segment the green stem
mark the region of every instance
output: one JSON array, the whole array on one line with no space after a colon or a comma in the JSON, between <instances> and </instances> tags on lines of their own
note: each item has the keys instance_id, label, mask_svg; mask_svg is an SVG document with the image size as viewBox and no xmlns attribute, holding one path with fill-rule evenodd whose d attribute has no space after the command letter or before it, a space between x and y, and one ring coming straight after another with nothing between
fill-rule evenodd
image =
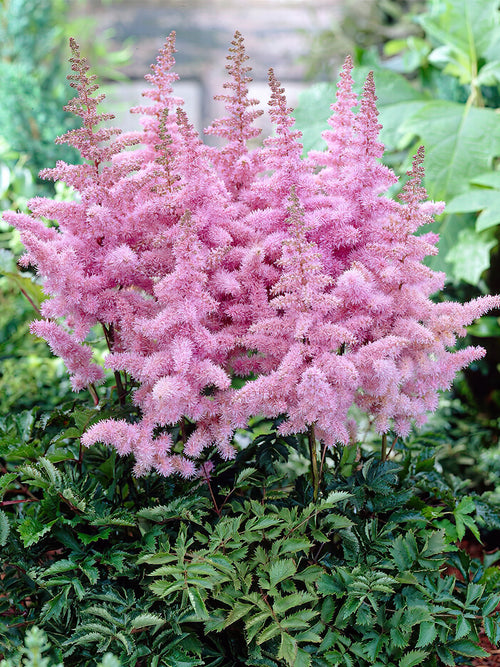
<instances>
[{"instance_id":1,"label":"green stem","mask_svg":"<svg viewBox=\"0 0 500 667\"><path fill-rule=\"evenodd\" d=\"M385 462L387 458L387 435L385 432L382 436L381 458L381 462Z\"/></svg>"},{"instance_id":2,"label":"green stem","mask_svg":"<svg viewBox=\"0 0 500 667\"><path fill-rule=\"evenodd\" d=\"M314 424L309 426L308 433L308 439L311 467L311 472L313 491L313 501L316 502L319 494L319 489L320 475L318 467L318 463L316 439L315 435Z\"/></svg>"}]
</instances>

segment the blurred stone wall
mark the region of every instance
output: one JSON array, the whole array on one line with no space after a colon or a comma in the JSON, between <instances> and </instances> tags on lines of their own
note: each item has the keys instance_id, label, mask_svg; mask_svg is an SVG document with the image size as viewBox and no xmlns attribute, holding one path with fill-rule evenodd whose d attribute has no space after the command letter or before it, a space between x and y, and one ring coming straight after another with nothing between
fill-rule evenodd
<instances>
[{"instance_id":1,"label":"blurred stone wall","mask_svg":"<svg viewBox=\"0 0 500 667\"><path fill-rule=\"evenodd\" d=\"M213 100L213 95L221 93L224 80L227 50L236 29L243 34L253 78L250 94L261 100L264 108L268 100L267 71L272 66L285 88L290 105L294 106L303 87L306 67L302 57L307 56L311 33L332 25L340 16L341 0L126 0L105 3L97 0L88 0L84 10L97 20L98 31L112 30L114 44L119 49L128 38L133 39L133 58L122 71L130 78L129 82L107 86L108 104L117 115L119 124L126 129L137 129L137 117L127 114L127 108L141 102L141 91L149 85L143 80L168 34L175 29L177 36L176 71L181 77L174 91L185 99L188 115L199 131L210 124L215 117L224 113L222 104ZM264 118L262 124L265 131L269 129ZM75 13L82 12L81 6Z\"/></svg>"}]
</instances>

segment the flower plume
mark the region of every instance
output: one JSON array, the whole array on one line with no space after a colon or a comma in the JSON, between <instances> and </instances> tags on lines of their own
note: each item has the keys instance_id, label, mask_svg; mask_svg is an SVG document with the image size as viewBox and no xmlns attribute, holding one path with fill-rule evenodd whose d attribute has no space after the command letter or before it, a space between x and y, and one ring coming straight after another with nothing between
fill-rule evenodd
<instances>
[{"instance_id":1,"label":"flower plume","mask_svg":"<svg viewBox=\"0 0 500 667\"><path fill-rule=\"evenodd\" d=\"M81 439L87 447L99 441L135 458L137 475L153 470L162 475L209 476L212 456L228 459L235 455L234 432L254 416L279 417L281 434L312 432L329 448L352 438L352 407L365 413L381 434L391 430L403 437L436 409L438 391L449 387L457 371L485 353L480 347L453 348L468 326L489 309L500 307L500 296L483 297L464 304L430 298L444 286L444 275L428 268L423 260L436 252L437 235L416 233L442 211L442 204L426 201L423 148L418 150L398 201L382 194L398 179L383 163L373 75L368 76L360 100L353 91L352 60L346 58L325 137L327 149L301 158L300 133L294 130L284 91L273 70L269 70L270 116L276 132L257 146L257 101L249 97L250 69L241 34L236 31L230 50L222 99L228 116L216 120L206 131L222 141L217 148L203 144L174 93L175 33L171 33L146 79L151 87L144 93L154 104L132 109L143 116L143 132L124 134L100 124L112 117L97 110L102 97L76 42L72 39L71 84L78 94L66 107L82 119L82 126L57 139L78 148L84 161L77 165L61 163L40 173L43 178L60 179L76 189L75 201L30 200L30 214L7 212L4 219L18 228L27 250L23 262L35 266L48 297L31 329L65 362L75 390L93 386L111 373L123 409L132 400L135 419L104 419L90 427ZM103 367L92 354L98 330L109 351Z\"/></svg>"}]
</instances>

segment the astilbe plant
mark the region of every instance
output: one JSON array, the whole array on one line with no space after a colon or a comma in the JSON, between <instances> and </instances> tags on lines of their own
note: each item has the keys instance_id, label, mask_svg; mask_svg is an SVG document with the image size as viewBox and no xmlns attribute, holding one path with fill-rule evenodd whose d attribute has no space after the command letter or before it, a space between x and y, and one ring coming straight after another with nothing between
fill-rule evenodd
<instances>
[{"instance_id":1,"label":"astilbe plant","mask_svg":"<svg viewBox=\"0 0 500 667\"><path fill-rule=\"evenodd\" d=\"M224 460L234 456L233 434L255 415L281 419L281 434L307 433L317 493L317 444L325 449L348 443L356 428L349 413L354 405L366 413L380 434L408 435L412 421L422 425L428 412L436 409L438 390L448 388L456 372L484 353L480 347L451 350L467 325L500 302L499 297L484 297L465 304L433 301L430 296L443 287L445 277L424 265L423 258L436 253L437 235L414 233L442 210L442 205L427 201L422 184L424 154L419 149L399 202L382 195L397 177L378 161L382 155L373 78L368 76L361 100L353 93L350 58L345 62L325 139L328 150L301 158L300 133L293 130L284 92L271 69L271 115L276 132L259 147L248 146L259 134L254 100L248 98L249 70L241 35L236 32L229 59L225 117L206 130L225 142L218 148L204 146L173 93L175 36L172 32L147 78L152 86L145 94L154 104L132 110L144 113L143 132L123 134L118 129L97 127L111 115L96 112L102 96L92 96L97 87L74 40L71 83L79 95L66 107L82 118L82 126L58 139L78 148L86 163L75 166L61 162L41 176L71 184L78 195L74 202L60 202L38 198L30 201L31 214L7 213L4 218L20 230L27 252L22 262L35 266L48 296L31 332L46 339L56 355L64 359L76 391L89 386L96 401L104 374L87 339L92 327L101 326L110 352L105 365L114 372L119 399L124 405L133 379L133 401L141 409L138 421L103 420L90 427L81 440L87 447L99 441L115 447L120 454L134 453L137 475L152 470L191 477L212 446Z\"/></svg>"}]
</instances>

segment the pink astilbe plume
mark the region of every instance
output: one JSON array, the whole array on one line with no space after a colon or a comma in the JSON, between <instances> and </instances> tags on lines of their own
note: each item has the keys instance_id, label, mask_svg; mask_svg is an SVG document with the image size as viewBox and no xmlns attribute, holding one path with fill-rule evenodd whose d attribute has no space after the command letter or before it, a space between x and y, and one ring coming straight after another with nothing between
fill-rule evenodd
<instances>
[{"instance_id":1,"label":"pink astilbe plume","mask_svg":"<svg viewBox=\"0 0 500 667\"><path fill-rule=\"evenodd\" d=\"M175 33L171 33L146 79L152 86L145 94L154 104L132 109L143 114L143 132L127 133L100 124L112 117L98 112L101 96L74 39L70 80L78 95L66 108L82 118L82 126L58 139L79 149L85 163L73 165L60 162L40 175L65 182L76 190L73 202L36 198L29 202L30 214L7 212L3 218L18 228L27 251L21 263L36 267L46 295L39 319L30 326L66 364L75 391L88 386L97 400L96 384L112 371L122 411L133 400L135 421L104 419L90 427L81 439L86 447L101 442L135 458L137 475L153 470L162 475L209 476L213 464L205 459L215 453L224 460L235 456L234 431L258 415L280 419L281 434L304 433L330 447L353 439L352 408L363 411L381 434L391 430L403 437L437 407L438 391L448 387L457 371L484 354L480 347L453 350L458 338L466 335L466 327L489 309L500 307L500 296L483 297L467 303L435 302L432 296L444 286L444 275L428 268L423 260L436 253L437 235L420 231L443 207L429 200L422 185L424 150L419 148L398 202L382 194L398 179L383 163L373 75L368 76L360 100L353 91L352 60L346 59L325 137L326 150L301 159L302 148L282 86L270 70L270 116L276 132L255 149L250 142L258 137L256 101L248 97L249 69L242 36L237 31L230 49L225 105L228 116L214 121L207 132L225 141L221 147L205 147L173 92ZM109 349L103 368L94 359L90 331L97 326Z\"/></svg>"},{"instance_id":2,"label":"pink astilbe plume","mask_svg":"<svg viewBox=\"0 0 500 667\"><path fill-rule=\"evenodd\" d=\"M247 328L270 311L269 294L280 275L279 261L282 254L283 243L289 232L289 198L292 188L303 204L314 194L315 185L312 168L307 161L302 159L301 132L292 129L295 121L291 116L284 91L271 68L268 76L272 96L269 102L270 114L275 130L274 136L265 139L262 154L262 162L265 173L251 186L251 197L254 207L245 217L252 230L252 237L239 272L239 277L242 288L242 297L239 302L240 314L245 313L245 321ZM246 365L242 357L236 367L236 371L258 372L270 367L270 357L257 355L246 356Z\"/></svg>"},{"instance_id":3,"label":"pink astilbe plume","mask_svg":"<svg viewBox=\"0 0 500 667\"><path fill-rule=\"evenodd\" d=\"M184 444L184 451L191 457L199 457L203 448L216 443L224 459L234 453L229 441L233 433L220 407L220 395L230 389L231 379L220 363L225 357L219 334L210 332L210 319L218 305L207 290L210 256L209 249L199 238L196 220L187 212L180 222L174 245L175 268L155 285L154 292L160 309L154 317L136 319L127 350L109 355L106 364L115 370L128 372L140 385L134 396L134 401L142 410L142 419L134 431L131 446L138 462L137 471L145 471L151 466L164 475L166 464L187 477L186 470L195 471L195 464L180 455L173 459L163 450L157 455L157 439L153 436L157 427L173 426L187 419L198 426ZM85 444L103 440L102 429L107 429L106 442L114 445L111 423L108 419L101 427L98 423L85 437ZM136 454L137 442L140 442L141 460ZM228 403L227 399L222 400L223 405Z\"/></svg>"},{"instance_id":4,"label":"pink astilbe plume","mask_svg":"<svg viewBox=\"0 0 500 667\"><path fill-rule=\"evenodd\" d=\"M80 387L85 373L83 369L84 359L88 358L87 378L96 377L95 369L90 363L90 357L79 350L77 345L85 339L91 327L99 322L112 323L116 313L116 300L128 300L137 305L137 295L125 292L119 297L116 291L122 278L130 284L131 260L130 254L119 271L117 256L114 262L114 275L106 270L106 254L125 242L124 225L119 226L117 221L127 217L129 205L125 198L114 196L114 190L130 171L138 167L133 159L127 165L114 163L114 159L125 147L138 143L134 136L122 141L119 129L98 127L102 121L111 119L113 115L98 113L97 108L103 96L93 96L97 88L94 77L88 75L89 67L86 60L81 57L78 45L71 39L73 73L68 78L78 94L65 108L82 118L82 127L67 133L56 141L66 142L77 148L87 162L73 166L59 161L55 167L41 172L43 178L61 180L74 187L79 197L76 201L54 201L43 197L30 200L31 215L7 212L4 217L12 224L19 227L27 252L22 259L23 265L33 264L44 279L44 292L52 297L42 304L42 315L49 319L65 318L65 327L52 320L50 327L36 326L36 333L50 332L50 345L54 339L54 327L58 326L61 339L69 335L73 342L72 346L67 345L63 357L69 369L78 368L78 378L73 377L74 386ZM58 228L47 228L43 218L58 221ZM142 275L139 283L145 283Z\"/></svg>"},{"instance_id":5,"label":"pink astilbe plume","mask_svg":"<svg viewBox=\"0 0 500 667\"><path fill-rule=\"evenodd\" d=\"M176 134L175 110L183 106L184 102L181 98L174 95L172 84L180 78L173 70L175 63L174 55L176 51L175 47L176 33L172 31L159 53L155 64L151 65L151 73L144 77L152 86L143 92L143 96L151 100L152 104L133 107L130 112L142 114L141 122L144 128L144 133L141 139L142 143L154 147L159 141L161 134Z\"/></svg>"},{"instance_id":6,"label":"pink astilbe plume","mask_svg":"<svg viewBox=\"0 0 500 667\"><path fill-rule=\"evenodd\" d=\"M355 109L358 104L357 96L353 90L354 82L352 78L353 63L351 57L347 55L337 86L336 102L331 105L332 114L328 121L331 128L322 132L322 136L328 147L328 151L310 151L309 156L317 165L326 165L333 169L337 169L343 165L345 152L352 140L354 131Z\"/></svg>"},{"instance_id":7,"label":"pink astilbe plume","mask_svg":"<svg viewBox=\"0 0 500 667\"><path fill-rule=\"evenodd\" d=\"M338 442L347 442L347 412L352 404L357 385L357 372L352 362L337 353L350 339L350 333L340 326L334 326L339 303L329 289L333 281L324 271L316 244L307 240L308 230L297 194L293 189L288 212L288 235L283 244L283 253L278 263L283 271L273 290L273 297L269 305L269 314L252 326L246 339L246 345L273 360L273 370L246 384L235 397L235 401L245 418L257 413L273 418L285 413L287 418L279 428L282 434L302 432L315 424L317 436L331 446Z\"/></svg>"},{"instance_id":8,"label":"pink astilbe plume","mask_svg":"<svg viewBox=\"0 0 500 667\"><path fill-rule=\"evenodd\" d=\"M386 215L391 203L389 199L378 196L397 181L392 171L378 161L383 153L383 145L378 142L379 126L377 118L376 98L372 74L368 76L360 103L352 90L353 82L351 75L352 61L347 57L338 88L336 103L332 105L332 115L329 121L331 129L321 133L327 144L326 152L310 151L309 158L318 169L317 182L319 187L316 216L318 224L312 236L321 248L323 261L328 271L335 275L349 267L351 251L359 244L364 246L367 235L371 235Z\"/></svg>"},{"instance_id":9,"label":"pink astilbe plume","mask_svg":"<svg viewBox=\"0 0 500 667\"><path fill-rule=\"evenodd\" d=\"M248 148L248 141L258 136L262 130L255 126L254 122L263 112L257 109L252 109L259 101L248 97L248 85L252 80L249 74L251 68L244 63L249 59L246 54L242 35L236 30L229 50L228 63L226 67L231 79L222 85L229 93L215 96L215 99L225 102L225 108L229 115L224 118L216 119L209 127L205 129L205 133L225 139L227 143L220 149L212 150L212 158L228 190L236 200L241 199L262 167L260 159L260 150Z\"/></svg>"},{"instance_id":10,"label":"pink astilbe plume","mask_svg":"<svg viewBox=\"0 0 500 667\"><path fill-rule=\"evenodd\" d=\"M253 186L255 201L260 203L261 211L256 211L252 217L257 232L261 229L271 239L275 233L279 234L276 240L280 243L279 233L287 229L288 198L293 187L301 199L305 199L306 193L310 194L313 183L313 172L309 162L301 158L303 148L300 142L301 136L300 131L292 129L295 121L290 113L294 110L288 106L284 91L272 68L269 72L269 82L271 93L269 104L269 114L274 126L274 135L265 139L262 153L263 167L266 171Z\"/></svg>"}]
</instances>

